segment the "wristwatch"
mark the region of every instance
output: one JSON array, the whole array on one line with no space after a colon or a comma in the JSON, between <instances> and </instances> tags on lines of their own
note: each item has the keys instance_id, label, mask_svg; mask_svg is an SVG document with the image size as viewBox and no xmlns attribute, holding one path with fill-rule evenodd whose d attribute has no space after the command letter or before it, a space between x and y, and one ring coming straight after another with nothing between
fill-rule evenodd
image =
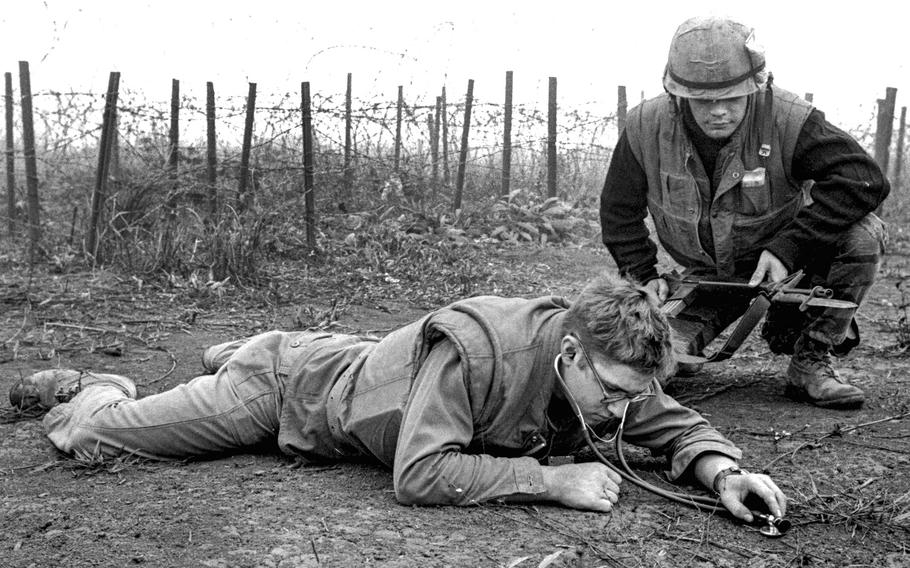
<instances>
[{"instance_id":1,"label":"wristwatch","mask_svg":"<svg viewBox=\"0 0 910 568\"><path fill-rule=\"evenodd\" d=\"M720 486L726 477L733 475L742 475L748 473L737 465L733 465L724 469L717 473L712 482L712 488L715 494L720 494Z\"/></svg>"}]
</instances>

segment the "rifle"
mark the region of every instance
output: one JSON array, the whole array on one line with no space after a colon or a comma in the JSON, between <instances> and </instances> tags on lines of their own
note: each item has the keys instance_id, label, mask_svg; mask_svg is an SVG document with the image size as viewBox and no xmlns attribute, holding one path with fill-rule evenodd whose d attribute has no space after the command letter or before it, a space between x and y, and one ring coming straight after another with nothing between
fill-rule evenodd
<instances>
[{"instance_id":1,"label":"rifle","mask_svg":"<svg viewBox=\"0 0 910 568\"><path fill-rule=\"evenodd\" d=\"M839 309L850 309L859 307L852 301L833 299L833 290L819 286L811 288L797 288L796 285L803 276L803 271L799 270L781 281L750 286L747 282L702 280L694 278L683 278L678 280L679 286L663 305L661 310L669 317L675 317L695 301L700 294L724 292L740 293L746 296L754 296L747 309L721 349L710 356L702 356L677 353L677 360L686 363L701 363L722 361L732 356L763 317L772 303L798 304L799 311L805 311L810 307L821 307Z\"/></svg>"}]
</instances>

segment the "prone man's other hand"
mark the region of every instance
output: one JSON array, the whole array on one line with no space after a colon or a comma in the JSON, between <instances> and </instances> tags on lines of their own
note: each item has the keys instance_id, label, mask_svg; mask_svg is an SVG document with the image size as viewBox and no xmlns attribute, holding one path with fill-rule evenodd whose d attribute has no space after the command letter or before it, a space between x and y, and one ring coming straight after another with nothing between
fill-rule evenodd
<instances>
[{"instance_id":1,"label":"prone man's other hand","mask_svg":"<svg viewBox=\"0 0 910 568\"><path fill-rule=\"evenodd\" d=\"M619 498L621 477L603 464L596 462L582 463L543 467L544 483L547 489L545 498L572 508L605 512L610 512Z\"/></svg>"}]
</instances>

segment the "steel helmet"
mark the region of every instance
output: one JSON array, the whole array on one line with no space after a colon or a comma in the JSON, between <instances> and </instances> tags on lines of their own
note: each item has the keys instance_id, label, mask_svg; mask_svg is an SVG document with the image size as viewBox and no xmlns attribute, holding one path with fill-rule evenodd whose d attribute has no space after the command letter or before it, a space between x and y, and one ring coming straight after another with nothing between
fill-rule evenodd
<instances>
[{"instance_id":1,"label":"steel helmet","mask_svg":"<svg viewBox=\"0 0 910 568\"><path fill-rule=\"evenodd\" d=\"M663 83L666 90L673 95L685 98L706 99L719 99L743 96L757 91L765 81L765 57L762 48L755 42L753 28L729 19L712 17L690 18L679 26L671 42L667 64L664 74Z\"/></svg>"}]
</instances>

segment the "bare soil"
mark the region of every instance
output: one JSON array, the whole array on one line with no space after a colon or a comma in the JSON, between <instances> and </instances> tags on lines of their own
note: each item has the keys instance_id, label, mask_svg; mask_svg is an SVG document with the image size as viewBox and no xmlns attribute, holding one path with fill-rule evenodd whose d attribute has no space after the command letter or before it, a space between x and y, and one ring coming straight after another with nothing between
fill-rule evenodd
<instances>
[{"instance_id":1,"label":"bare soil","mask_svg":"<svg viewBox=\"0 0 910 568\"><path fill-rule=\"evenodd\" d=\"M906 243L897 243L882 269L881 278L860 313L864 343L838 365L844 376L867 391L865 407L849 411L824 410L792 401L783 395L785 358L772 355L753 337L732 360L670 384L670 392L699 411L745 450L745 468L768 471L790 496L793 529L781 539L767 539L755 529L677 505L628 485L612 514L580 512L555 506L404 507L395 502L389 472L368 463L305 467L282 455L236 455L205 461L155 463L125 457L115 460L74 460L57 452L43 435L40 419L3 412L0 435L0 567L113 566L300 567L323 566L494 566L498 567L593 566L651 567L910 566L910 388L910 357L899 347L903 299L899 286L910 274ZM435 306L393 289L389 279L377 278L368 294L322 287L303 266L278 270L288 294L224 293L214 285L163 288L109 273L54 272L51 265L29 273L0 257L0 392L6 393L20 377L52 366L121 373L136 379L141 397L189 380L201 371L199 355L207 345L272 328L296 329L312 326L348 332L383 333ZM598 246L526 247L493 249L488 256L495 277L473 286L469 292L532 296L551 293L574 295L589 276L613 264ZM658 483L663 463L631 447L626 458L644 477Z\"/></svg>"}]
</instances>

